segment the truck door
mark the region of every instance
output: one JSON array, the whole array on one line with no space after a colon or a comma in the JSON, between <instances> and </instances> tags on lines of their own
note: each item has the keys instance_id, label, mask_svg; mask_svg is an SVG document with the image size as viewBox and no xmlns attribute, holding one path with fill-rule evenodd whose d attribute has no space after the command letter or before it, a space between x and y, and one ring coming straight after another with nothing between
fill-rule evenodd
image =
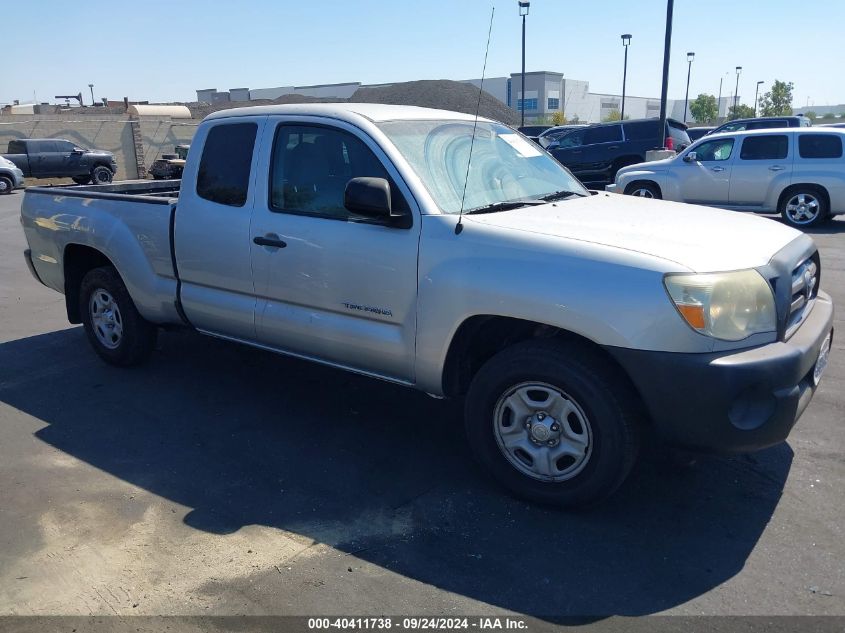
<instances>
[{"instance_id":1,"label":"truck door","mask_svg":"<svg viewBox=\"0 0 845 633\"><path fill-rule=\"evenodd\" d=\"M251 233L250 228L253 210L259 138L266 119L262 116L221 118L199 128L195 138L199 158L187 165L175 214L174 247L180 275L182 304L186 315L195 327L205 332L248 341L255 341L254 312L256 300L250 260Z\"/></svg>"},{"instance_id":2,"label":"truck door","mask_svg":"<svg viewBox=\"0 0 845 633\"><path fill-rule=\"evenodd\" d=\"M329 126L317 118L271 118L265 129L262 150L270 162L269 178L256 198L251 247L257 295L256 326L261 343L276 349L405 382L413 382L416 317L418 244L420 228L419 213L406 185L377 144L354 126L334 120ZM406 224L367 220L351 215L344 207L344 190L349 179L362 176L383 177L390 182L393 209L407 212Z\"/></svg>"},{"instance_id":3,"label":"truck door","mask_svg":"<svg viewBox=\"0 0 845 633\"><path fill-rule=\"evenodd\" d=\"M39 140L37 141L30 141L27 145L28 154L33 177L43 178L44 177L57 177L61 175L61 169L63 161L62 155L59 151L56 140Z\"/></svg>"},{"instance_id":4,"label":"truck door","mask_svg":"<svg viewBox=\"0 0 845 633\"><path fill-rule=\"evenodd\" d=\"M75 145L69 141L59 140L56 143L57 149L61 156L61 166L60 164L61 175L66 177L79 176L88 174L89 170L88 165L82 165L83 155Z\"/></svg>"}]
</instances>

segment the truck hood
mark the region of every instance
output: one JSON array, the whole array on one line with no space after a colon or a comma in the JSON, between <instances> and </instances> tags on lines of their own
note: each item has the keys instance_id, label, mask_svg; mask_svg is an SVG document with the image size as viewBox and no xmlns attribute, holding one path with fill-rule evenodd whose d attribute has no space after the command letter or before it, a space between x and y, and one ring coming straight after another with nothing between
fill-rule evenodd
<instances>
[{"instance_id":1,"label":"truck hood","mask_svg":"<svg viewBox=\"0 0 845 633\"><path fill-rule=\"evenodd\" d=\"M467 217L469 221L506 230L516 230L581 241L642 253L673 262L681 267L697 272L711 272L744 269L765 265L777 251L802 234L798 231L771 220L731 211L680 203L603 193L586 198L570 199L559 202Z\"/></svg>"}]
</instances>

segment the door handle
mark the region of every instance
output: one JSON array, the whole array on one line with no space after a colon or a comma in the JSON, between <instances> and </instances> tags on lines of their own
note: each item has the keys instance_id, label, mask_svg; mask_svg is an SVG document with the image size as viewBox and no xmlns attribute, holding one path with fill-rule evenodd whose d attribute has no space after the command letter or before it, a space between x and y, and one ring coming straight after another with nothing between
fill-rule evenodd
<instances>
[{"instance_id":1,"label":"door handle","mask_svg":"<svg viewBox=\"0 0 845 633\"><path fill-rule=\"evenodd\" d=\"M773 165L775 166L770 166L769 169L771 171L781 171L785 169L783 166Z\"/></svg>"},{"instance_id":2,"label":"door handle","mask_svg":"<svg viewBox=\"0 0 845 633\"><path fill-rule=\"evenodd\" d=\"M607 148L610 150L615 150L619 149L619 146L611 146Z\"/></svg>"},{"instance_id":3,"label":"door handle","mask_svg":"<svg viewBox=\"0 0 845 633\"><path fill-rule=\"evenodd\" d=\"M725 168L717 166L713 167L710 169L714 172L720 172L725 171Z\"/></svg>"},{"instance_id":4,"label":"door handle","mask_svg":"<svg viewBox=\"0 0 845 633\"><path fill-rule=\"evenodd\" d=\"M270 234L266 236L257 236L252 240L256 245L272 247L277 248L284 248L288 245L276 235Z\"/></svg>"}]
</instances>

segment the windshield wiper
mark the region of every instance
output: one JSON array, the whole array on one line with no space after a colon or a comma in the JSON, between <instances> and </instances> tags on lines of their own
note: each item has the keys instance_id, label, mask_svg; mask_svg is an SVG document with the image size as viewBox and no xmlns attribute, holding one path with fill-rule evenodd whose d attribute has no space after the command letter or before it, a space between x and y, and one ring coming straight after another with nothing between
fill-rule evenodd
<instances>
[{"instance_id":1,"label":"windshield wiper","mask_svg":"<svg viewBox=\"0 0 845 633\"><path fill-rule=\"evenodd\" d=\"M469 214L475 214L490 213L500 211L510 210L526 206L532 206L544 204L544 200L534 199L519 199L494 203L466 210L462 213L469 215Z\"/></svg>"},{"instance_id":2,"label":"windshield wiper","mask_svg":"<svg viewBox=\"0 0 845 633\"><path fill-rule=\"evenodd\" d=\"M573 196L580 197L585 197L585 194L578 192L566 190L562 190L553 192L540 197L539 200L549 202L562 199Z\"/></svg>"}]
</instances>

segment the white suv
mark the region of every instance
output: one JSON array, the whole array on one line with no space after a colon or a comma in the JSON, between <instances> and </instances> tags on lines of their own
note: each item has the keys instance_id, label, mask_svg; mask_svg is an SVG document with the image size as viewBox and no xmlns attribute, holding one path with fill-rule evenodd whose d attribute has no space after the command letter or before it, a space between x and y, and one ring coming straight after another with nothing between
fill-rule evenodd
<instances>
[{"instance_id":1,"label":"white suv","mask_svg":"<svg viewBox=\"0 0 845 633\"><path fill-rule=\"evenodd\" d=\"M845 130L832 129L782 128L717 134L705 136L675 157L626 167L619 171L614 184L606 186L608 191L653 198L716 206L728 209L761 213L780 213L786 222L797 227L816 225L837 214L845 213Z\"/></svg>"}]
</instances>

